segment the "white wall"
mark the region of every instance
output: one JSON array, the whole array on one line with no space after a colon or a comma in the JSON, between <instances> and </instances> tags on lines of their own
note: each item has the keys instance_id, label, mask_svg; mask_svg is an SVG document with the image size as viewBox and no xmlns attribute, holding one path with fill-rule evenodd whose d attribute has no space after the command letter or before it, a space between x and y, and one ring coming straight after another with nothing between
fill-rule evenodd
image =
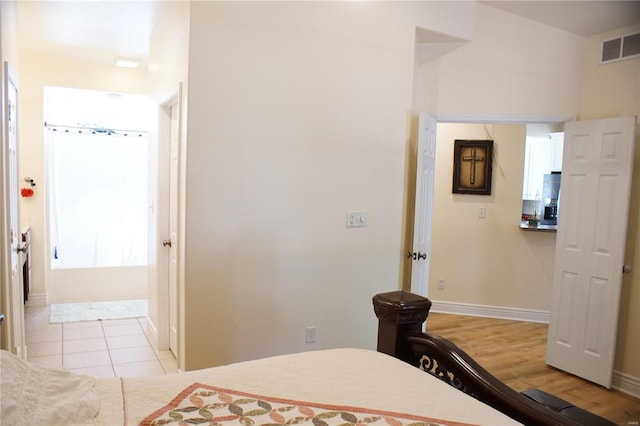
<instances>
[{"instance_id":1,"label":"white wall","mask_svg":"<svg viewBox=\"0 0 640 426\"><path fill-rule=\"evenodd\" d=\"M50 273L49 290L48 294L50 303L66 303L147 299L148 291L147 276L148 272L146 266L124 266L122 267L58 269L52 269Z\"/></svg>"},{"instance_id":2,"label":"white wall","mask_svg":"<svg viewBox=\"0 0 640 426\"><path fill-rule=\"evenodd\" d=\"M374 294L399 288L407 114L410 109L415 27L420 24L467 33L474 4L462 2L446 7L439 3L315 2L299 3L193 3L191 7L186 227L186 365L189 369L281 353L340 346L375 347L377 322L370 301ZM347 209L368 210L368 228L346 229ZM305 326L317 327L317 344L305 345Z\"/></svg>"}]
</instances>

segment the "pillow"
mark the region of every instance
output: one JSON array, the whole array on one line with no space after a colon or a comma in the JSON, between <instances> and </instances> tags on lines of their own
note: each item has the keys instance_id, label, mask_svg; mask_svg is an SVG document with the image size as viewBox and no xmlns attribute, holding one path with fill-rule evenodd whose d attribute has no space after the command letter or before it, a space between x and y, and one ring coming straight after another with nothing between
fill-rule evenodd
<instances>
[{"instance_id":1,"label":"pillow","mask_svg":"<svg viewBox=\"0 0 640 426\"><path fill-rule=\"evenodd\" d=\"M95 378L75 374L67 370L47 368L21 359L7 351L2 350L0 358L0 386L1 390L0 415L0 424L9 425L82 425L93 424L100 407L100 403L97 394L94 390Z\"/></svg>"}]
</instances>

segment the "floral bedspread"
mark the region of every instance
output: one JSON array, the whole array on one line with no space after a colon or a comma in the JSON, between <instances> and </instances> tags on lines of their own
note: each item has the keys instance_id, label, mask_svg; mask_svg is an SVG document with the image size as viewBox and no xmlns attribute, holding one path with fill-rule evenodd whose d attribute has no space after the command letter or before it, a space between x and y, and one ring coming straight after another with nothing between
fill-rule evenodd
<instances>
[{"instance_id":1,"label":"floral bedspread","mask_svg":"<svg viewBox=\"0 0 640 426\"><path fill-rule=\"evenodd\" d=\"M316 426L355 425L404 426L439 425L466 425L466 424L405 414L346 406L340 406L283 399L252 394L198 383L195 383L185 389L167 405L153 413L143 420L141 426L157 426L170 424L183 425L209 424L214 425L237 425L242 426L312 424Z\"/></svg>"}]
</instances>

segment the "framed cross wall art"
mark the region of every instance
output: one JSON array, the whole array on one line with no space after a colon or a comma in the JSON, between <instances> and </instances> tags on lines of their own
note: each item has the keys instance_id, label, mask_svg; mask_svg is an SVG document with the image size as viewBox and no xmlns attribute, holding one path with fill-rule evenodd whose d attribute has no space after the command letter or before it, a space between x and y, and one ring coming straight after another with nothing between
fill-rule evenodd
<instances>
[{"instance_id":1,"label":"framed cross wall art","mask_svg":"<svg viewBox=\"0 0 640 426\"><path fill-rule=\"evenodd\" d=\"M493 140L455 140L454 150L453 193L468 194L487 195L491 195L492 160L493 156Z\"/></svg>"}]
</instances>

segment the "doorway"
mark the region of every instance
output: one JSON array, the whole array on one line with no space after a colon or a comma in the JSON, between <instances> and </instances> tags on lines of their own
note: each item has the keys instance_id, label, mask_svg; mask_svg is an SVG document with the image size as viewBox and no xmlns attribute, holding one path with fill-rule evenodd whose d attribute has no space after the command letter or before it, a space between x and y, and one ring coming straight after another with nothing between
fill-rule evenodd
<instances>
[{"instance_id":1,"label":"doorway","mask_svg":"<svg viewBox=\"0 0 640 426\"><path fill-rule=\"evenodd\" d=\"M151 104L146 96L54 87L44 87L45 146L47 178L47 245L48 255L47 288L52 305L67 303L87 303L140 300L147 303L147 261L148 151L147 130L150 124Z\"/></svg>"},{"instance_id":2,"label":"doorway","mask_svg":"<svg viewBox=\"0 0 640 426\"><path fill-rule=\"evenodd\" d=\"M518 225L521 214L519 203L522 171L516 164L524 154L524 149L515 150L511 141L524 139L505 129L494 127L470 129L474 133L469 137L465 129L442 124L437 130L443 141L451 141L457 137L488 138L502 141L499 155L495 160L497 175L500 183L495 193L485 199L450 195L449 148L444 152L445 160L440 182L446 190L440 192L444 207L440 207L439 219L447 218L439 221L434 245L440 252L435 277L437 284L431 288L435 301L432 310L436 312L469 313L479 316L507 317L546 322L549 316L536 318L541 311L529 309L498 309L499 306L509 306L508 301L518 299L527 303L542 305L552 292L551 284L560 280L555 279L554 263L559 263L553 255L561 250L556 245L555 233L523 232ZM588 291L601 291L603 295L583 297L583 300L614 300L613 296L604 297L604 279L590 281ZM611 230L621 231L627 219L617 220L618 225L598 228L593 226L586 227L600 232L598 244L610 237ZM605 339L615 336L616 322L612 331L596 336L595 332L587 336L598 343L598 358L604 358ZM609 161L617 160L614 142L614 130L610 127L603 156ZM585 337L587 333L569 328L565 314L560 344L569 347L567 335ZM578 208L581 217L587 217L583 212L598 212L602 218L614 218L605 208L614 205L609 201L599 204L603 210ZM592 199L591 193L604 184L600 182L587 187L576 200ZM591 326L592 330L604 330L605 321L594 321L579 320L577 324ZM550 298L556 303L572 301L569 290L564 289L565 293ZM565 212L570 213L570 197L562 205ZM456 298L457 302L438 302L437 298ZM552 322L554 313L570 311L551 307ZM590 150L580 146L579 152L602 152L596 149ZM600 368L607 380L611 379L610 366L608 372ZM582 130L580 143L586 143L586 132ZM601 309L604 318L604 303L598 303L596 308ZM586 302L580 312L593 308ZM620 268L614 266L611 271L621 275ZM570 221L573 230L579 221L574 219ZM462 258L468 268L458 267ZM594 352L595 344L589 343L589 351ZM566 357L575 364L576 355ZM490 266L501 264L500 272ZM524 124L515 121L506 123L501 119L503 124ZM608 171L605 184L614 172ZM616 194L615 190L609 189L606 194ZM588 318L600 318L594 314L589 314ZM619 213L627 209L613 209ZM581 232L580 236L586 236L589 232ZM609 317L617 321L617 314ZM459 240L464 244L451 244ZM622 155L627 159L634 156ZM611 263L617 266L621 261Z\"/></svg>"},{"instance_id":3,"label":"doorway","mask_svg":"<svg viewBox=\"0 0 640 426\"><path fill-rule=\"evenodd\" d=\"M438 115L433 117L437 124L431 137L436 140L436 174L429 184L437 187L435 200L419 199L435 189L417 188L416 177L423 176L417 170L419 127L418 119L413 123L412 132L414 143L409 159L412 169L409 174L411 184L406 186L411 202L407 204L405 244L403 253L404 277L403 288L411 289L421 288L437 301L457 292L456 298L463 299L468 295L462 293L461 285L449 286L450 282L470 282L468 268L479 271L487 277L495 277L495 271L488 267L490 261L504 253L505 247L496 242L496 249L488 251L472 246L476 239L466 240L463 230L472 235L488 235L497 232L511 232L510 238L520 241L519 221L522 213L522 174L514 163L505 171L500 162L501 154L505 158L519 158L520 150L524 161L524 134L529 124L562 123L568 119L564 116L526 117L502 115L491 115L474 117L453 115ZM497 147L494 177L500 190L487 196L453 194L451 188L451 178L453 170L453 139L487 139L504 138L511 141L517 135L505 134L505 129L501 129L502 134L495 135L495 126L517 127L522 128L522 147L515 149L516 144L503 144ZM421 232L437 239L433 253L437 268L412 283L412 272L418 265L433 265L431 255L425 257L426 250L413 244L418 238L413 234L420 228L415 224L433 213L439 221L432 233L427 229ZM459 246L473 254L474 264L462 269L457 261L460 252L453 249L454 241L465 241L466 245ZM531 280L550 278L553 268L544 258L531 276ZM505 295L498 286L500 279L486 279L494 285L490 290L491 294ZM501 228L502 220L513 220L514 227ZM552 248L552 242L541 241L545 251ZM451 304L442 304L442 309L454 309ZM487 301L487 305L504 302ZM521 266L526 266L527 260L522 260ZM510 266L517 273L516 264ZM442 252L443 243L448 251ZM415 252L417 257L410 256Z\"/></svg>"}]
</instances>

